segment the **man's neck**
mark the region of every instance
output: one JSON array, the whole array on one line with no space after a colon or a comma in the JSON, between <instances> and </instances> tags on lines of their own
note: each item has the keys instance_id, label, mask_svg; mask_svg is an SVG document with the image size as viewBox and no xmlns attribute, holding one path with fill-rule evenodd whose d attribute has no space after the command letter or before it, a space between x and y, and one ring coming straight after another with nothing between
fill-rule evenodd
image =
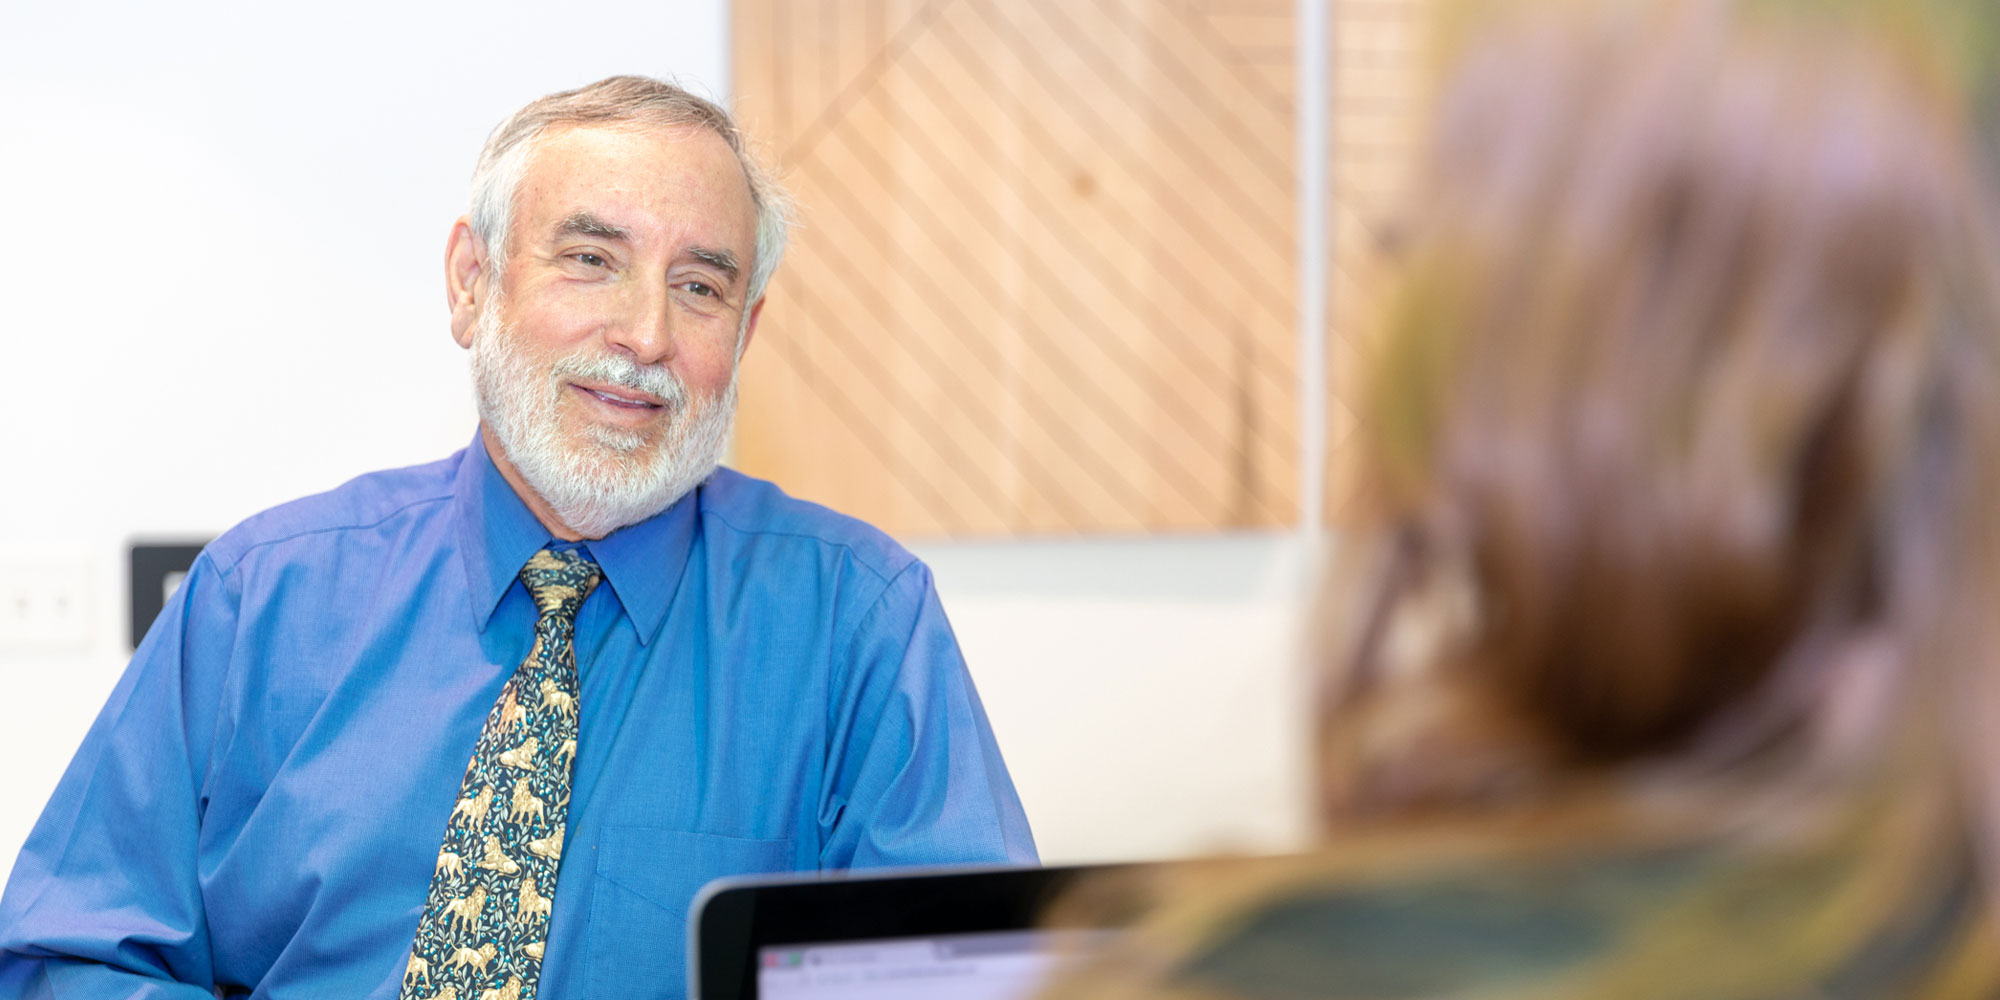
<instances>
[{"instance_id":1,"label":"man's neck","mask_svg":"<svg viewBox=\"0 0 2000 1000\"><path fill-rule=\"evenodd\" d=\"M480 437L490 459L503 478L535 517L554 538L563 541L591 540L570 528L554 511L541 495L529 485L508 456L489 425L482 421L480 427Z\"/></svg>"}]
</instances>

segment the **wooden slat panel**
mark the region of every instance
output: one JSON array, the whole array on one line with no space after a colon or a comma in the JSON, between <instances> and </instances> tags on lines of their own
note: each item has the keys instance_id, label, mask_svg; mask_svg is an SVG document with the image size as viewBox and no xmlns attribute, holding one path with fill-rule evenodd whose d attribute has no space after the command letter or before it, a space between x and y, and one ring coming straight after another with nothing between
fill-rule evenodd
<instances>
[{"instance_id":1,"label":"wooden slat panel","mask_svg":"<svg viewBox=\"0 0 2000 1000\"><path fill-rule=\"evenodd\" d=\"M1293 170L1289 6L1120 0L740 1L735 4L739 110L748 129L776 153L805 213L792 257L775 282L756 347L746 358L737 465L904 535L1177 531L1288 526L1297 516Z\"/></svg>"}]
</instances>

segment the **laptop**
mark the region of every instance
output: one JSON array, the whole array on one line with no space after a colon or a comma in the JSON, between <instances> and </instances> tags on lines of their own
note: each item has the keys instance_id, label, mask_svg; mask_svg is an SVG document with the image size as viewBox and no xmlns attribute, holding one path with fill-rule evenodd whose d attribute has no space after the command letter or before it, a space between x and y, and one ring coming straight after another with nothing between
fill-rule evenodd
<instances>
[{"instance_id":1,"label":"laptop","mask_svg":"<svg viewBox=\"0 0 2000 1000\"><path fill-rule=\"evenodd\" d=\"M1114 928L1043 928L1039 920L1049 904L1084 877L1133 869L1133 865L1036 868L985 868L872 875L852 874L730 878L711 883L696 899L690 915L689 989L695 1000L1029 1000L1065 963L1086 955L1116 932Z\"/></svg>"}]
</instances>

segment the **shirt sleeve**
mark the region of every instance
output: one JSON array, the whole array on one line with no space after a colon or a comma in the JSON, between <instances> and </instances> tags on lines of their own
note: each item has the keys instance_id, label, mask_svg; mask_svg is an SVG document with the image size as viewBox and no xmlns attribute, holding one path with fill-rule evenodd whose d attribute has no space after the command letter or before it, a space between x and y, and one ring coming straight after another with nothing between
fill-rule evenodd
<instances>
[{"instance_id":1,"label":"shirt sleeve","mask_svg":"<svg viewBox=\"0 0 2000 1000\"><path fill-rule=\"evenodd\" d=\"M1035 863L1036 853L1026 818L954 636L940 604L927 567L914 562L891 581L856 631L846 662L834 664L827 773L820 809L822 869L986 863Z\"/></svg>"},{"instance_id":2,"label":"shirt sleeve","mask_svg":"<svg viewBox=\"0 0 2000 1000\"><path fill-rule=\"evenodd\" d=\"M0 993L33 997L88 998L213 998L215 976L197 864L202 782L236 630L237 610L222 575L204 552L149 632L89 732L27 839L0 902Z\"/></svg>"}]
</instances>

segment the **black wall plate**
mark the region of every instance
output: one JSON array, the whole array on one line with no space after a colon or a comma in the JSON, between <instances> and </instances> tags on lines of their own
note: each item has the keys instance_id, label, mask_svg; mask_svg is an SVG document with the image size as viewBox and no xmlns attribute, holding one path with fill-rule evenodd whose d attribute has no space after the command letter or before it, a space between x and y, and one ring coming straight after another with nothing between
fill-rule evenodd
<instances>
[{"instance_id":1,"label":"black wall plate","mask_svg":"<svg viewBox=\"0 0 2000 1000\"><path fill-rule=\"evenodd\" d=\"M147 631L163 609L168 598L189 570L206 543L149 543L135 542L129 546L130 614L130 644L135 650Z\"/></svg>"}]
</instances>

